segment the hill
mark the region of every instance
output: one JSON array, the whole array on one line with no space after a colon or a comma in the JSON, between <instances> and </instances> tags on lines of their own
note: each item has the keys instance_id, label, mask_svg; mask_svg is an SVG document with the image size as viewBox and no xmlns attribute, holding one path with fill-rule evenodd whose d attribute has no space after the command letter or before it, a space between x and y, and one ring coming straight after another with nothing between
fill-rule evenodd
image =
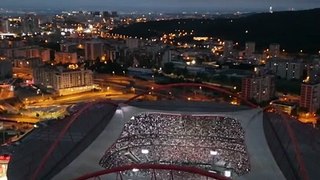
<instances>
[{"instance_id":1,"label":"hill","mask_svg":"<svg viewBox=\"0 0 320 180\"><path fill-rule=\"evenodd\" d=\"M255 41L258 49L266 48L271 43L280 43L281 47L285 49L289 52L298 52L302 48L304 52L313 53L317 53L320 49L320 9L311 9L313 10L295 11L289 11L270 13L262 13L236 18L197 19L182 19L158 21L152 21L144 23L136 23L126 27L120 27L114 30L113 33L123 34L131 36L148 37L160 36L164 33L168 33L173 32L177 29L189 31L194 30L196 36L210 36L237 41L241 44L247 41Z\"/></svg>"}]
</instances>

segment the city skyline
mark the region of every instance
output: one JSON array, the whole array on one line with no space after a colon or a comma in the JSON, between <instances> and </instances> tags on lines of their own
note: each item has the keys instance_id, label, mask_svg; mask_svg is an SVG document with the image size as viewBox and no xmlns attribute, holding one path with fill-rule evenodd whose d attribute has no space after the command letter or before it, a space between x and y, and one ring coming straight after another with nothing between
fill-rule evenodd
<instances>
[{"instance_id":1,"label":"city skyline","mask_svg":"<svg viewBox=\"0 0 320 180\"><path fill-rule=\"evenodd\" d=\"M55 0L1 0L0 21L0 180L25 179L121 179L241 179L254 180L258 178L284 180L317 179L320 175L320 158L319 154L320 146L320 27L317 22L320 17L320 8L315 9L316 0L305 1L289 0L278 3L274 0L257 1L251 0L194 0L130 0Z\"/></svg>"},{"instance_id":2,"label":"city skyline","mask_svg":"<svg viewBox=\"0 0 320 180\"><path fill-rule=\"evenodd\" d=\"M196 1L192 0L164 0L160 1L152 0L123 0L119 1L113 0L94 0L90 1L86 0L71 0L65 1L61 0L51 1L27 0L22 2L18 0L2 0L2 8L17 9L39 10L40 9L58 9L67 10L71 9L78 10L107 10L130 11L157 11L170 12L193 11L239 11L267 11L271 5L275 11L309 9L320 7L320 2L316 0L307 0L303 1L293 0L284 0L280 1L272 0L265 1L245 0L228 0L228 2L220 0L200 0Z\"/></svg>"}]
</instances>

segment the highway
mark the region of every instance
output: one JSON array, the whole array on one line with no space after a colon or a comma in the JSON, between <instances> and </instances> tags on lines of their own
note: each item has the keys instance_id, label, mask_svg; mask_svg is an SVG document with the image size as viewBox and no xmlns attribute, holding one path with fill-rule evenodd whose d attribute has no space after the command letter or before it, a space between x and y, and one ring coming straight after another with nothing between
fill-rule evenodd
<instances>
[{"instance_id":1,"label":"highway","mask_svg":"<svg viewBox=\"0 0 320 180\"><path fill-rule=\"evenodd\" d=\"M14 93L11 89L11 85L7 84L3 85L0 85L0 100L8 99L14 97Z\"/></svg>"},{"instance_id":2,"label":"highway","mask_svg":"<svg viewBox=\"0 0 320 180\"><path fill-rule=\"evenodd\" d=\"M26 112L30 108L36 108L56 106L63 105L69 105L78 103L83 102L87 102L106 99L119 100L124 101L136 96L136 93L148 90L149 89L157 87L158 85L151 81L147 81L133 78L126 76L108 75L104 74L95 74L94 79L95 83L100 84L102 89L101 91L80 93L76 94L63 96L59 96L48 98L48 97L32 100L32 97L28 98L24 103ZM25 123L36 123L40 121L40 118L27 116L23 115L4 115L0 116L0 120L5 121Z\"/></svg>"},{"instance_id":3,"label":"highway","mask_svg":"<svg viewBox=\"0 0 320 180\"><path fill-rule=\"evenodd\" d=\"M74 104L82 102L87 102L108 99L124 101L130 99L138 94L159 86L152 81L141 80L126 76L122 76L102 74L95 74L94 79L95 83L99 84L102 90L100 91L93 91L76 94L61 96L52 96L51 98L45 97L32 100L32 97L29 98L24 102L25 106L25 111L32 111L32 108L43 108L55 106L68 105ZM8 115L2 118L3 121L21 122L28 123L35 123L40 121L40 118L30 116L20 115ZM206 98L202 97L203 101ZM194 96L192 99L196 99ZM24 112L21 109L20 112ZM29 112L25 114L30 114Z\"/></svg>"},{"instance_id":4,"label":"highway","mask_svg":"<svg viewBox=\"0 0 320 180\"><path fill-rule=\"evenodd\" d=\"M94 77L95 83L105 85L109 84L109 86L115 85L119 85L125 87L132 86L138 89L142 89L145 90L149 88L158 86L157 84L152 81L143 80L137 79L131 78L133 77L125 76L110 75L104 74L95 74Z\"/></svg>"},{"instance_id":5,"label":"highway","mask_svg":"<svg viewBox=\"0 0 320 180\"><path fill-rule=\"evenodd\" d=\"M39 118L29 117L27 117L19 115L1 115L0 117L0 121L5 122L10 122L25 123L35 124L35 123L39 122Z\"/></svg>"},{"instance_id":6,"label":"highway","mask_svg":"<svg viewBox=\"0 0 320 180\"><path fill-rule=\"evenodd\" d=\"M134 94L130 93L124 93L119 90L116 90L111 88L108 90L104 90L96 92L89 92L64 96L54 97L50 99L38 100L40 101L29 103L28 105L36 106L41 107L46 107L54 105L58 105L73 104L81 102L85 102L98 100L105 99L124 100L134 96Z\"/></svg>"},{"instance_id":7,"label":"highway","mask_svg":"<svg viewBox=\"0 0 320 180\"><path fill-rule=\"evenodd\" d=\"M122 93L121 91L110 88L109 90L96 92L90 92L59 97L48 99L41 99L37 101L29 101L25 102L25 109L20 110L21 114L25 111L31 111L27 109L39 108L43 108L62 105L69 105L78 103L82 102L86 102L106 99L119 100L124 100L129 99L135 95L136 94L130 93ZM5 115L1 115L0 117L0 121L7 122L29 123L33 124L38 122L42 119L36 117L32 117L24 115L15 115L7 114Z\"/></svg>"},{"instance_id":8,"label":"highway","mask_svg":"<svg viewBox=\"0 0 320 180\"><path fill-rule=\"evenodd\" d=\"M33 73L31 69L29 68L21 68L13 67L14 78L15 77L16 77L24 79L28 79L28 80L32 79L32 73Z\"/></svg>"}]
</instances>

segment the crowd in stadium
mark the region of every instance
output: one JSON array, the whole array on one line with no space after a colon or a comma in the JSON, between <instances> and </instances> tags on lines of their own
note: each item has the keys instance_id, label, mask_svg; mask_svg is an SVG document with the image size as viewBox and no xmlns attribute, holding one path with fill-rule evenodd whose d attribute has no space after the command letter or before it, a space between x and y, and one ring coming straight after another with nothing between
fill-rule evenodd
<instances>
[{"instance_id":1,"label":"crowd in stadium","mask_svg":"<svg viewBox=\"0 0 320 180\"><path fill-rule=\"evenodd\" d=\"M196 174L192 174L187 172L179 171L160 170L152 171L144 170L140 170L135 172L131 170L128 171L122 172L123 177L124 176L126 176L129 178L125 178L123 179L142 180L140 179L146 180L153 179L166 180L170 179L179 180L216 180L212 178L210 178Z\"/></svg>"},{"instance_id":2,"label":"crowd in stadium","mask_svg":"<svg viewBox=\"0 0 320 180\"><path fill-rule=\"evenodd\" d=\"M175 114L153 113L142 113L135 116L125 124L122 134L115 144L111 148L107 150L105 154L100 161L100 165L106 168L110 168L133 163L172 164L186 166L192 166L209 170L216 170L220 168L230 169L237 174L240 175L247 173L250 169L249 161L244 140L244 131L239 121L232 118L220 116L198 115L185 115Z\"/></svg>"}]
</instances>

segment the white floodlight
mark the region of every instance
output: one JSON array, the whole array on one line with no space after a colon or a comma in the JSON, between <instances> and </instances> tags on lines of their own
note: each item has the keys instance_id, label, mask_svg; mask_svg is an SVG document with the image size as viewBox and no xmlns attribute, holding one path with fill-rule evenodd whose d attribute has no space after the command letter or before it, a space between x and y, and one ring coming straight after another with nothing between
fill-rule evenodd
<instances>
[{"instance_id":1,"label":"white floodlight","mask_svg":"<svg viewBox=\"0 0 320 180\"><path fill-rule=\"evenodd\" d=\"M212 156L218 155L218 152L216 151L212 151L211 149L210 154L210 155L214 155Z\"/></svg>"},{"instance_id":2,"label":"white floodlight","mask_svg":"<svg viewBox=\"0 0 320 180\"><path fill-rule=\"evenodd\" d=\"M230 170L226 170L225 172L224 170L224 176L227 177L231 177L231 171Z\"/></svg>"},{"instance_id":3,"label":"white floodlight","mask_svg":"<svg viewBox=\"0 0 320 180\"><path fill-rule=\"evenodd\" d=\"M141 150L142 154L148 154L149 152L149 150L147 149L143 149Z\"/></svg>"}]
</instances>

